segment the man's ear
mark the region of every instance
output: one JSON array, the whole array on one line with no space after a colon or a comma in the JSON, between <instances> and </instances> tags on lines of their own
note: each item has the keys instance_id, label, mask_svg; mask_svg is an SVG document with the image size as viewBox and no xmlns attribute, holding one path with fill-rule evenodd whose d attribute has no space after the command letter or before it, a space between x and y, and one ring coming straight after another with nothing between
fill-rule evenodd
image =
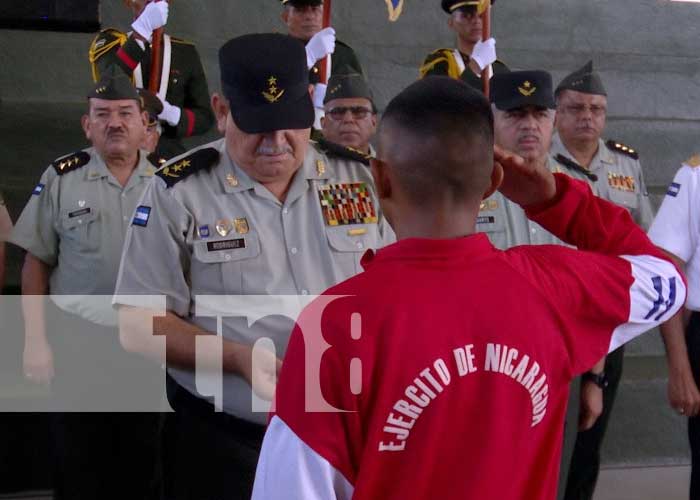
<instances>
[{"instance_id":1,"label":"man's ear","mask_svg":"<svg viewBox=\"0 0 700 500\"><path fill-rule=\"evenodd\" d=\"M90 128L90 120L88 115L84 114L81 118L81 126L87 139L91 141Z\"/></svg>"},{"instance_id":2,"label":"man's ear","mask_svg":"<svg viewBox=\"0 0 700 500\"><path fill-rule=\"evenodd\" d=\"M286 8L284 8L280 16L280 17L282 21L285 25L288 25L289 13L288 9Z\"/></svg>"},{"instance_id":3,"label":"man's ear","mask_svg":"<svg viewBox=\"0 0 700 500\"><path fill-rule=\"evenodd\" d=\"M320 119L320 124L322 129L324 128L324 124L326 119L325 116L321 116Z\"/></svg>"},{"instance_id":4,"label":"man's ear","mask_svg":"<svg viewBox=\"0 0 700 500\"><path fill-rule=\"evenodd\" d=\"M377 194L380 199L384 199L391 198L392 192L392 184L387 169L387 165L384 161L374 158L373 157L370 161L371 170L374 181Z\"/></svg>"},{"instance_id":5,"label":"man's ear","mask_svg":"<svg viewBox=\"0 0 700 500\"><path fill-rule=\"evenodd\" d=\"M502 165L498 162L494 162L493 169L491 175L491 181L489 187L481 199L485 199L492 195L500 186L503 180L504 176L504 171Z\"/></svg>"},{"instance_id":6,"label":"man's ear","mask_svg":"<svg viewBox=\"0 0 700 500\"><path fill-rule=\"evenodd\" d=\"M451 16L450 14L447 21L448 27L452 30L454 30L454 22L452 14Z\"/></svg>"},{"instance_id":7,"label":"man's ear","mask_svg":"<svg viewBox=\"0 0 700 500\"><path fill-rule=\"evenodd\" d=\"M226 124L230 110L229 105L227 101L223 96L218 93L213 93L211 99L211 106L216 118L217 128L222 135L226 133Z\"/></svg>"}]
</instances>

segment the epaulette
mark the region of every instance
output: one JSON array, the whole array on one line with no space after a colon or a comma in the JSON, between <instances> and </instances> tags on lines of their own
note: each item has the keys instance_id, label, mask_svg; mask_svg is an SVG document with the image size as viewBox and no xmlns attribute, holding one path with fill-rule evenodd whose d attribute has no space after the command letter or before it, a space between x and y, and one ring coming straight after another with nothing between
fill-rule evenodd
<instances>
[{"instance_id":1,"label":"epaulette","mask_svg":"<svg viewBox=\"0 0 700 500\"><path fill-rule=\"evenodd\" d=\"M204 148L195 151L191 154L166 165L157 171L155 175L160 177L165 181L168 188L173 186L180 181L189 176L201 170L209 168L218 161L220 154L218 150L214 148Z\"/></svg>"},{"instance_id":2,"label":"epaulette","mask_svg":"<svg viewBox=\"0 0 700 500\"><path fill-rule=\"evenodd\" d=\"M638 154L637 151L630 147L620 143L612 140L605 141L605 143L608 148L613 151L623 154L632 158L636 160L640 158Z\"/></svg>"},{"instance_id":3,"label":"epaulette","mask_svg":"<svg viewBox=\"0 0 700 500\"><path fill-rule=\"evenodd\" d=\"M570 170L580 173L584 175L589 179L594 182L598 181L598 176L594 174L584 167L580 165L574 161L566 157L561 154L557 154L554 159L561 164Z\"/></svg>"},{"instance_id":4,"label":"epaulette","mask_svg":"<svg viewBox=\"0 0 700 500\"><path fill-rule=\"evenodd\" d=\"M88 163L91 159L90 154L84 151L79 151L74 153L64 156L54 161L52 164L58 176L65 174L82 167Z\"/></svg>"},{"instance_id":5,"label":"epaulette","mask_svg":"<svg viewBox=\"0 0 700 500\"><path fill-rule=\"evenodd\" d=\"M153 153L148 154L147 159L151 164L157 168L161 168L167 161L166 159L159 155L154 152Z\"/></svg>"},{"instance_id":6,"label":"epaulette","mask_svg":"<svg viewBox=\"0 0 700 500\"><path fill-rule=\"evenodd\" d=\"M356 149L338 144L330 141L322 137L320 137L317 142L318 149L330 157L338 157L359 162L369 167L372 156L364 153Z\"/></svg>"},{"instance_id":7,"label":"epaulette","mask_svg":"<svg viewBox=\"0 0 700 500\"><path fill-rule=\"evenodd\" d=\"M126 34L114 28L109 28L102 30L96 35L91 44L89 50L89 60L92 64L100 57L117 45L121 46L125 43L128 37Z\"/></svg>"},{"instance_id":8,"label":"epaulette","mask_svg":"<svg viewBox=\"0 0 700 500\"><path fill-rule=\"evenodd\" d=\"M171 36L170 38L172 42L182 44L194 46L195 45L194 42L180 38L175 37Z\"/></svg>"},{"instance_id":9,"label":"epaulette","mask_svg":"<svg viewBox=\"0 0 700 500\"><path fill-rule=\"evenodd\" d=\"M684 164L689 166L690 167L695 168L699 166L700 166L700 154L695 154L684 162Z\"/></svg>"}]
</instances>

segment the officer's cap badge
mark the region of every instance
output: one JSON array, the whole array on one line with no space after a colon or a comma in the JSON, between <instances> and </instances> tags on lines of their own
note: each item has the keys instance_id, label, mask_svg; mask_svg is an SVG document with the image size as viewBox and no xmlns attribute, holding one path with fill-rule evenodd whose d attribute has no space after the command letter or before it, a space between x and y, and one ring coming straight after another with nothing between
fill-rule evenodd
<instances>
[{"instance_id":1,"label":"officer's cap badge","mask_svg":"<svg viewBox=\"0 0 700 500\"><path fill-rule=\"evenodd\" d=\"M267 91L263 91L262 94L269 103L273 103L277 102L281 98L285 91L284 89L280 89L277 85L277 78L273 76L270 76L267 81L268 87Z\"/></svg>"},{"instance_id":2,"label":"officer's cap badge","mask_svg":"<svg viewBox=\"0 0 700 500\"><path fill-rule=\"evenodd\" d=\"M518 90L523 96L528 97L535 93L537 89L537 87L533 86L531 82L527 80L522 84L523 85L518 87Z\"/></svg>"}]
</instances>

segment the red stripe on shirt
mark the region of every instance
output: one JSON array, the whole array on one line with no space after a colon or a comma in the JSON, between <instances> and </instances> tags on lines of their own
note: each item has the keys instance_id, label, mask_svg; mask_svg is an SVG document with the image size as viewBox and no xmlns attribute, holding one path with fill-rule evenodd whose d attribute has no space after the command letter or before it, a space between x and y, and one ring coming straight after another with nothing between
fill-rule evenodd
<instances>
[{"instance_id":1,"label":"red stripe on shirt","mask_svg":"<svg viewBox=\"0 0 700 500\"><path fill-rule=\"evenodd\" d=\"M138 62L136 61L127 54L123 49L124 48L120 48L117 53L117 55L122 62L129 67L132 71L138 66Z\"/></svg>"}]
</instances>

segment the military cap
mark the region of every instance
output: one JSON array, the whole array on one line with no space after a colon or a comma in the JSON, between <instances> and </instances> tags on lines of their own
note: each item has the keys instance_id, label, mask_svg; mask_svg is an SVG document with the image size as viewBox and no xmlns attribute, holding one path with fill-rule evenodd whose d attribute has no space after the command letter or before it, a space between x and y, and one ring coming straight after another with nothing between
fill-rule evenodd
<instances>
[{"instance_id":1,"label":"military cap","mask_svg":"<svg viewBox=\"0 0 700 500\"><path fill-rule=\"evenodd\" d=\"M309 92L309 72L307 67L305 47L303 43L287 35L277 34L251 34L234 38L222 46L219 52L219 59L223 93L229 102L233 119L238 128L247 133L263 133L278 130L311 128L314 120L314 109Z\"/></svg>"},{"instance_id":2,"label":"military cap","mask_svg":"<svg viewBox=\"0 0 700 500\"><path fill-rule=\"evenodd\" d=\"M324 104L332 100L342 98L364 98L368 99L374 109L372 94L363 75L356 73L347 73L345 74L333 74L329 80L324 100Z\"/></svg>"},{"instance_id":3,"label":"military cap","mask_svg":"<svg viewBox=\"0 0 700 500\"><path fill-rule=\"evenodd\" d=\"M93 87L86 97L91 98L95 98L107 100L122 100L133 99L141 103L140 97L136 89L129 78L119 69L115 66L111 66L108 70L104 72L100 79Z\"/></svg>"},{"instance_id":4,"label":"military cap","mask_svg":"<svg viewBox=\"0 0 700 500\"><path fill-rule=\"evenodd\" d=\"M307 6L317 6L323 4L322 0L281 0L282 4L286 6L287 5L298 7Z\"/></svg>"},{"instance_id":5,"label":"military cap","mask_svg":"<svg viewBox=\"0 0 700 500\"><path fill-rule=\"evenodd\" d=\"M464 8L475 7L478 13L481 14L486 8L488 0L442 0L441 3L442 8L446 13L450 14L456 10ZM491 0L491 5L495 4L495 0Z\"/></svg>"},{"instance_id":6,"label":"military cap","mask_svg":"<svg viewBox=\"0 0 700 500\"><path fill-rule=\"evenodd\" d=\"M593 70L593 61L588 61L584 66L565 77L559 84L555 91L555 96L564 90L572 90L584 93L607 96L607 94L599 74Z\"/></svg>"},{"instance_id":7,"label":"military cap","mask_svg":"<svg viewBox=\"0 0 700 500\"><path fill-rule=\"evenodd\" d=\"M495 74L490 81L490 99L497 109L505 111L531 106L554 109L555 105L552 88L553 87L551 75L545 71L536 70L532 71L517 71Z\"/></svg>"},{"instance_id":8,"label":"military cap","mask_svg":"<svg viewBox=\"0 0 700 500\"><path fill-rule=\"evenodd\" d=\"M158 120L158 117L163 110L163 104L159 98L153 93L145 89L137 89L140 96L143 110L147 112L149 121L147 125L151 126L157 124Z\"/></svg>"}]
</instances>

